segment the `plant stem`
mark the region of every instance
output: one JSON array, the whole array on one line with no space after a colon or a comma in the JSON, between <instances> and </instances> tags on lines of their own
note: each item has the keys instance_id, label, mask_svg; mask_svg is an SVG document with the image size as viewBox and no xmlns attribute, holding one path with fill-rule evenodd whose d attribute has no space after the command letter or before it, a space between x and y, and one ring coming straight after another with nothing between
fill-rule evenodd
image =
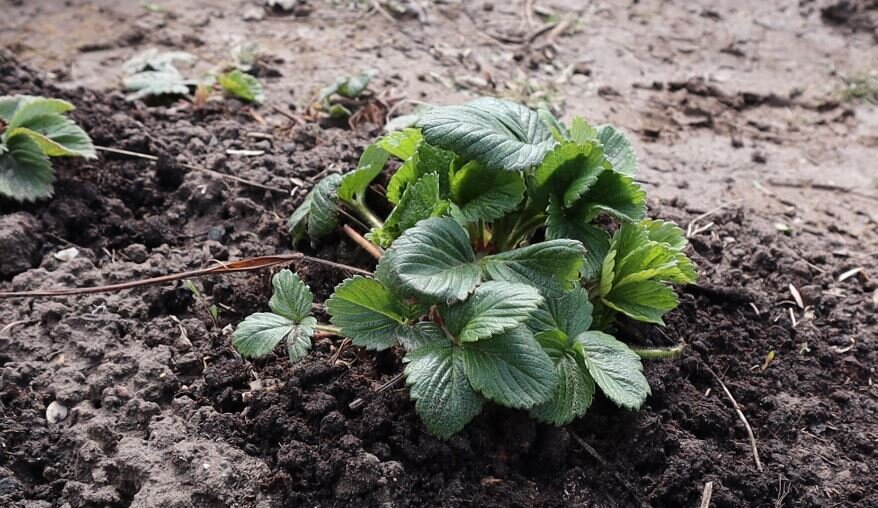
<instances>
[{"instance_id":1,"label":"plant stem","mask_svg":"<svg viewBox=\"0 0 878 508\"><path fill-rule=\"evenodd\" d=\"M670 359L679 356L683 351L685 347L685 343L681 343L677 345L669 348L630 348L642 359L650 360L657 359Z\"/></svg>"},{"instance_id":2,"label":"plant stem","mask_svg":"<svg viewBox=\"0 0 878 508\"><path fill-rule=\"evenodd\" d=\"M322 332L339 336L342 336L341 330L339 327L327 324L318 323L314 326L315 330Z\"/></svg>"},{"instance_id":3,"label":"plant stem","mask_svg":"<svg viewBox=\"0 0 878 508\"><path fill-rule=\"evenodd\" d=\"M364 202L360 201L351 201L353 202L347 203L351 208L354 211L358 214L371 225L376 228L380 228L383 227L384 223L379 217L372 212Z\"/></svg>"}]
</instances>

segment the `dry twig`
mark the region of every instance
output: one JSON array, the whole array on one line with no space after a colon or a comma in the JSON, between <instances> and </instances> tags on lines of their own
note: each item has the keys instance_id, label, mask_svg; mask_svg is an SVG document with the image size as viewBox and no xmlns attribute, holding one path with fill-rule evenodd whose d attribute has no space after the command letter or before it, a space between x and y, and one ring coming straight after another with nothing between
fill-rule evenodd
<instances>
[{"instance_id":1,"label":"dry twig","mask_svg":"<svg viewBox=\"0 0 878 508\"><path fill-rule=\"evenodd\" d=\"M702 508L709 508L712 495L713 487L713 481L708 481L710 482L706 482L703 489L701 501L699 507Z\"/></svg>"},{"instance_id":2,"label":"dry twig","mask_svg":"<svg viewBox=\"0 0 878 508\"><path fill-rule=\"evenodd\" d=\"M751 427L737 402L719 376L708 366L704 365L705 369L714 377L731 403L740 420L744 425L750 441L751 450L758 471L762 471L763 468L759 456L755 437Z\"/></svg>"},{"instance_id":3,"label":"dry twig","mask_svg":"<svg viewBox=\"0 0 878 508\"><path fill-rule=\"evenodd\" d=\"M356 243L362 248L368 252L374 257L379 260L383 257L383 250L378 246L366 239L347 224L343 225L343 231Z\"/></svg>"}]
</instances>

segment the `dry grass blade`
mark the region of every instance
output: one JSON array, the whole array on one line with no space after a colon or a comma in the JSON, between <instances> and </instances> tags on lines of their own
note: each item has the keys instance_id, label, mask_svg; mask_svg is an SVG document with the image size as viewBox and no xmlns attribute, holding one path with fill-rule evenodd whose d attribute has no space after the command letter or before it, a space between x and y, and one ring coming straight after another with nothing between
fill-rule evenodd
<instances>
[{"instance_id":1,"label":"dry grass blade","mask_svg":"<svg viewBox=\"0 0 878 508\"><path fill-rule=\"evenodd\" d=\"M709 508L712 496L713 486L713 481L708 481L710 482L706 482L703 489L701 501L699 505L700 508Z\"/></svg>"},{"instance_id":2,"label":"dry grass blade","mask_svg":"<svg viewBox=\"0 0 878 508\"><path fill-rule=\"evenodd\" d=\"M842 282L858 274L863 271L863 267L857 267L842 273L838 278L838 282Z\"/></svg>"},{"instance_id":3,"label":"dry grass blade","mask_svg":"<svg viewBox=\"0 0 878 508\"><path fill-rule=\"evenodd\" d=\"M750 425L736 400L718 375L708 366L704 365L705 369L714 377L731 403L738 417L744 425L749 438L751 450L757 469L757 470L761 472L763 468L760 460L755 437Z\"/></svg>"},{"instance_id":4,"label":"dry grass blade","mask_svg":"<svg viewBox=\"0 0 878 508\"><path fill-rule=\"evenodd\" d=\"M797 305L801 309L805 308L803 300L799 292L795 286L791 282L789 285L789 290L793 298Z\"/></svg>"}]
</instances>

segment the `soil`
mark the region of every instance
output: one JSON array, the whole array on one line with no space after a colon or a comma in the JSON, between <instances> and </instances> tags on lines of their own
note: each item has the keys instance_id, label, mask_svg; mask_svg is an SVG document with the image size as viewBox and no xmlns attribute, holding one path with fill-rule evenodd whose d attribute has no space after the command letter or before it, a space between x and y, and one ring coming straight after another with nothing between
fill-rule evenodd
<instances>
[{"instance_id":1,"label":"soil","mask_svg":"<svg viewBox=\"0 0 878 508\"><path fill-rule=\"evenodd\" d=\"M586 416L563 429L532 422L522 413L492 406L448 442L427 436L404 389L373 393L401 370L399 351L371 354L322 337L305 360L292 368L282 353L249 363L230 349L230 329L247 314L264 309L270 292L268 271L199 279L196 295L182 283L98 295L1 301L0 315L0 505L28 507L145 506L697 506L706 482L713 482L712 506L878 506L878 394L874 382L878 348L878 191L874 188L878 117L875 105L839 101L838 77L875 58L875 2L836 1L695 3L639 2L575 11L575 2L535 2L561 16L577 15L563 34L538 36L532 44L505 42L530 32L521 5L484 3L408 3L410 10L392 23L366 6L300 2L294 14L282 15L242 2L196 2L200 7L148 12L137 2L73 2L4 2L0 37L0 94L24 93L63 97L78 105L73 115L99 145L158 155L158 164L104 153L97 161L56 160L55 198L24 205L0 199L0 291L107 284L203 267L212 261L291 251L285 219L320 175L351 167L381 125L294 124L271 107L300 113L315 91L338 75L369 65L382 70L376 89L441 104L485 92L549 99L566 114L616 123L634 134L652 215L672 219L694 231L689 252L702 271L699 284L681 289L681 304L662 329L625 324L624 340L641 345L688 344L680 359L646 363L652 394L641 412L626 412L599 398ZM149 46L184 49L216 63L244 36L259 40L268 51L262 69L270 102L255 110L233 100L151 107L126 101L111 77L124 59ZM343 236L336 236L306 251L369 269L372 260ZM303 264L294 266L323 301L345 273ZM297 183L293 198L189 170L180 163L196 164L282 189ZM756 468L745 429L711 371L723 380L752 427L763 468ZM260 156L226 156L227 149L263 150ZM73 245L80 255L64 262L55 254ZM359 410L349 409L356 398L367 399Z\"/></svg>"}]
</instances>

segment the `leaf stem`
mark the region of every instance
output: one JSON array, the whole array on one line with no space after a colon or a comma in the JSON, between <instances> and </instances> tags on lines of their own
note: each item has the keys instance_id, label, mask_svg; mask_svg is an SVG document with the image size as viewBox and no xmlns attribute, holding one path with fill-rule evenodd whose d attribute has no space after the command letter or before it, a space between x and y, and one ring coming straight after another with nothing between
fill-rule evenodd
<instances>
[{"instance_id":1,"label":"leaf stem","mask_svg":"<svg viewBox=\"0 0 878 508\"><path fill-rule=\"evenodd\" d=\"M650 360L659 359L670 359L679 356L683 351L685 347L685 343L681 343L677 345L669 348L630 348L642 359Z\"/></svg>"},{"instance_id":2,"label":"leaf stem","mask_svg":"<svg viewBox=\"0 0 878 508\"><path fill-rule=\"evenodd\" d=\"M314 328L317 331L339 336L343 336L341 330L339 327L327 324L317 323Z\"/></svg>"},{"instance_id":3,"label":"leaf stem","mask_svg":"<svg viewBox=\"0 0 878 508\"><path fill-rule=\"evenodd\" d=\"M384 223L376 214L375 215L363 201L352 201L350 202L346 202L351 209L372 226L376 228L380 228L383 227Z\"/></svg>"}]
</instances>

